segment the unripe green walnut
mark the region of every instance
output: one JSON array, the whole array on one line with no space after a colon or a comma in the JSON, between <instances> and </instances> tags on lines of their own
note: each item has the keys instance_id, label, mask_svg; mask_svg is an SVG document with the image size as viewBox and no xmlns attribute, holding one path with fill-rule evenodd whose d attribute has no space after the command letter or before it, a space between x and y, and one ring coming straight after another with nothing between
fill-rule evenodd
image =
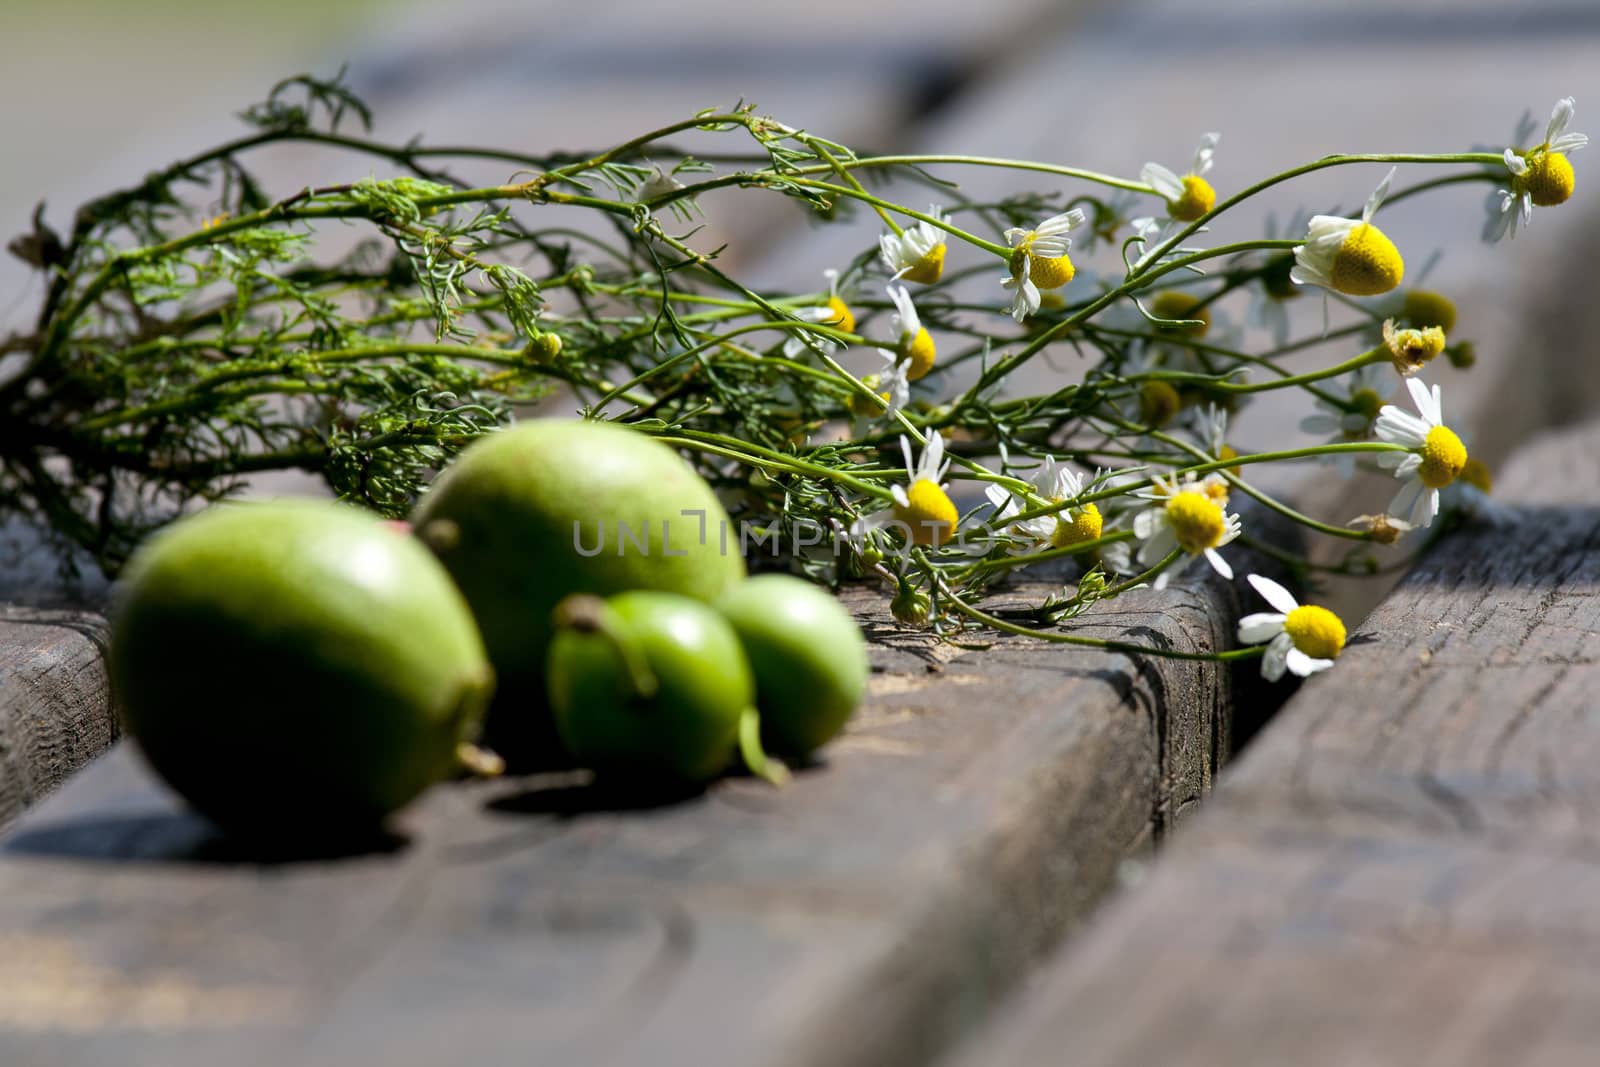
<instances>
[{"instance_id":1,"label":"unripe green walnut","mask_svg":"<svg viewBox=\"0 0 1600 1067\"><path fill-rule=\"evenodd\" d=\"M736 630L756 680L763 741L769 752L802 758L831 740L844 726L864 694L869 670L865 641L856 622L835 597L807 581L789 575L770 574L753 577L717 601L715 606Z\"/></svg>"},{"instance_id":2,"label":"unripe green walnut","mask_svg":"<svg viewBox=\"0 0 1600 1067\"><path fill-rule=\"evenodd\" d=\"M194 806L230 832L293 838L369 830L432 783L457 771L464 744L475 738L493 687L493 674L468 607L441 567L418 541L371 514L328 501L225 504L179 521L143 546L128 566L116 600L110 652L111 678L124 724L156 771Z\"/></svg>"},{"instance_id":3,"label":"unripe green walnut","mask_svg":"<svg viewBox=\"0 0 1600 1067\"><path fill-rule=\"evenodd\" d=\"M668 593L635 590L604 600L583 594L565 599L556 611L557 630L549 648L548 673L551 703L560 737L578 761L602 774L702 783L724 771L735 752L741 717L754 706L755 684L735 630L715 611L698 601Z\"/></svg>"},{"instance_id":4,"label":"unripe green walnut","mask_svg":"<svg viewBox=\"0 0 1600 1067\"><path fill-rule=\"evenodd\" d=\"M607 422L543 419L524 422L476 441L437 479L416 510L412 522L460 586L478 620L501 684L487 725L486 742L516 767L560 764L562 753L549 713L544 675L554 606L574 592L605 596L633 589L655 589L712 601L744 579L745 570L736 532L712 489L671 449L643 433Z\"/></svg>"}]
</instances>

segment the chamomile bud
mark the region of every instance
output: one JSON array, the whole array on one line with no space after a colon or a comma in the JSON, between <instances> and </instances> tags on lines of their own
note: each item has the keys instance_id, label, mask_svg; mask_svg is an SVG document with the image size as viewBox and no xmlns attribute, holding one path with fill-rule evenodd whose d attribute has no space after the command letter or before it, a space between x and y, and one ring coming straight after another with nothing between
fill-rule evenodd
<instances>
[{"instance_id":1,"label":"chamomile bud","mask_svg":"<svg viewBox=\"0 0 1600 1067\"><path fill-rule=\"evenodd\" d=\"M1170 423L1182 407L1181 397L1175 388L1168 382L1159 380L1145 382L1141 387L1139 394L1139 410L1140 418L1147 427L1160 428Z\"/></svg>"},{"instance_id":2,"label":"chamomile bud","mask_svg":"<svg viewBox=\"0 0 1600 1067\"><path fill-rule=\"evenodd\" d=\"M1352 528L1368 530L1372 541L1379 544L1391 545L1397 542L1403 535L1415 528L1411 523L1385 513L1376 515L1359 515L1346 524Z\"/></svg>"},{"instance_id":3,"label":"chamomile bud","mask_svg":"<svg viewBox=\"0 0 1600 1067\"><path fill-rule=\"evenodd\" d=\"M1435 291L1423 289L1410 289L1404 294L1401 315L1411 327L1422 329L1437 327L1447 335L1453 330L1457 316L1456 307L1450 299Z\"/></svg>"},{"instance_id":4,"label":"chamomile bud","mask_svg":"<svg viewBox=\"0 0 1600 1067\"><path fill-rule=\"evenodd\" d=\"M931 614L931 600L926 594L916 588L906 579L902 578L895 596L891 601L890 607L891 613L896 620L907 626L920 626L926 624Z\"/></svg>"}]
</instances>

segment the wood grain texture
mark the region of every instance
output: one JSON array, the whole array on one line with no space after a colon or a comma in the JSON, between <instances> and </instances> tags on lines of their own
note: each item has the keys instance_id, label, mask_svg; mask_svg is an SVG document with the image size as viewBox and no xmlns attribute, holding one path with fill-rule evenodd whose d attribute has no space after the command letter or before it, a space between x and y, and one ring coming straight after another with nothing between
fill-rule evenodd
<instances>
[{"instance_id":1,"label":"wood grain texture","mask_svg":"<svg viewBox=\"0 0 1600 1067\"><path fill-rule=\"evenodd\" d=\"M103 652L106 625L98 614L68 609L42 609L0 604L0 827L61 783L77 769L111 745L117 732L108 694Z\"/></svg>"},{"instance_id":2,"label":"wood grain texture","mask_svg":"<svg viewBox=\"0 0 1600 1067\"><path fill-rule=\"evenodd\" d=\"M1600 619L1600 424L1543 439L1519 452L1501 479L1521 505L1509 524L1457 532L1419 565L1364 624L1336 669L1310 680L1227 776L1208 810L1181 834L1144 886L1110 910L1093 932L1054 960L1027 997L957 1059L964 1064L1067 1062L1079 1065L1182 1063L1487 1067L1594 1064L1600 1051Z\"/></svg>"},{"instance_id":3,"label":"wood grain texture","mask_svg":"<svg viewBox=\"0 0 1600 1067\"><path fill-rule=\"evenodd\" d=\"M399 820L405 839L360 855L321 858L250 855L217 838L155 783L124 744L20 821L0 848L0 1064L115 1063L127 1065L434 1065L465 1054L483 1063L920 1065L984 1012L1112 881L1128 853L1145 847L1205 792L1226 742L1227 672L1217 665L1079 652L1012 638L972 655L890 626L881 597L857 590L849 599L873 637L871 696L848 734L783 793L749 780L727 779L699 797L639 810L569 775L438 787ZM1230 588L1211 583L1136 594L1087 620L1090 631L1202 650L1226 639L1239 607Z\"/></svg>"}]
</instances>

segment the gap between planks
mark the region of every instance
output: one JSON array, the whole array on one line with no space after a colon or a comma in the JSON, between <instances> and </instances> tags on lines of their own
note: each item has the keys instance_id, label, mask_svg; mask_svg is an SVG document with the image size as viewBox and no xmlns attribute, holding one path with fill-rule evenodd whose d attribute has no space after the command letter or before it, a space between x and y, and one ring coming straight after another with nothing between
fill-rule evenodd
<instances>
[{"instance_id":1,"label":"gap between planks","mask_svg":"<svg viewBox=\"0 0 1600 1067\"><path fill-rule=\"evenodd\" d=\"M1600 422L1541 438L1515 454L1503 479L1520 506L1509 524L1458 531L1417 566L1359 630L1335 669L1308 682L1225 778L1205 813L1188 825L1143 886L1112 907L1092 932L1057 955L1023 998L956 1059L965 1066L1068 1060L1081 1067L1162 1063L1295 1063L1301 1067L1393 1063L1417 1067L1591 1065L1600 1046L1600 842L1600 497Z\"/></svg>"}]
</instances>

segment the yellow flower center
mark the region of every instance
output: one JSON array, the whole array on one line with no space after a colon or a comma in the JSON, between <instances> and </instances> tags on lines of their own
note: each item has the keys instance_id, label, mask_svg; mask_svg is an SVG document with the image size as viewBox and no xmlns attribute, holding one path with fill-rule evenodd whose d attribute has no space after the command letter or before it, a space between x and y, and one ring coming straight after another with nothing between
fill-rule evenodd
<instances>
[{"instance_id":1,"label":"yellow flower center","mask_svg":"<svg viewBox=\"0 0 1600 1067\"><path fill-rule=\"evenodd\" d=\"M1216 191L1203 177L1191 174L1182 177L1183 193L1178 199L1169 201L1169 214L1175 220L1189 222L1199 219L1211 210L1216 200Z\"/></svg>"},{"instance_id":2,"label":"yellow flower center","mask_svg":"<svg viewBox=\"0 0 1600 1067\"><path fill-rule=\"evenodd\" d=\"M1141 419L1149 427L1158 428L1167 424L1179 412L1181 405L1181 399L1175 388L1169 382L1157 380L1144 383L1139 394L1139 406Z\"/></svg>"},{"instance_id":3,"label":"yellow flower center","mask_svg":"<svg viewBox=\"0 0 1600 1067\"><path fill-rule=\"evenodd\" d=\"M1421 448L1422 463L1418 471L1420 478L1429 489L1440 489L1451 484L1462 471L1468 460L1467 451L1458 436L1447 427L1441 425L1430 429Z\"/></svg>"},{"instance_id":4,"label":"yellow flower center","mask_svg":"<svg viewBox=\"0 0 1600 1067\"><path fill-rule=\"evenodd\" d=\"M1404 271L1403 259L1394 244L1376 227L1366 222L1352 227L1335 255L1330 274L1334 289L1347 295L1368 296L1389 292L1401 283Z\"/></svg>"},{"instance_id":5,"label":"yellow flower center","mask_svg":"<svg viewBox=\"0 0 1600 1067\"><path fill-rule=\"evenodd\" d=\"M915 381L927 375L934 365L936 355L935 344L927 328L923 328L908 342L902 344L901 350L902 358L907 361L907 381Z\"/></svg>"},{"instance_id":6,"label":"yellow flower center","mask_svg":"<svg viewBox=\"0 0 1600 1067\"><path fill-rule=\"evenodd\" d=\"M1421 329L1436 327L1448 334L1455 326L1457 311L1453 302L1439 292L1413 288L1405 293L1402 315L1411 326Z\"/></svg>"},{"instance_id":7,"label":"yellow flower center","mask_svg":"<svg viewBox=\"0 0 1600 1067\"><path fill-rule=\"evenodd\" d=\"M1050 539L1051 546L1061 548L1100 538L1103 527L1103 519L1098 507L1092 503L1074 509L1059 519Z\"/></svg>"},{"instance_id":8,"label":"yellow flower center","mask_svg":"<svg viewBox=\"0 0 1600 1067\"><path fill-rule=\"evenodd\" d=\"M1528 192L1535 206L1552 206L1561 204L1569 198L1574 190L1575 176L1573 168L1565 154L1545 151L1533 154L1524 158L1529 170L1517 179L1517 183Z\"/></svg>"},{"instance_id":9,"label":"yellow flower center","mask_svg":"<svg viewBox=\"0 0 1600 1067\"><path fill-rule=\"evenodd\" d=\"M1444 331L1437 326L1430 326L1423 329L1401 329L1392 334L1390 347L1394 360L1402 369L1415 371L1437 356L1444 349L1446 341Z\"/></svg>"},{"instance_id":10,"label":"yellow flower center","mask_svg":"<svg viewBox=\"0 0 1600 1067\"><path fill-rule=\"evenodd\" d=\"M862 383L875 391L876 396L882 403L877 403L873 397L858 393L852 393L848 401L850 412L861 417L870 417L878 414L885 410L891 398L888 392L876 392L877 387L881 379L877 374L870 374L862 377Z\"/></svg>"},{"instance_id":11,"label":"yellow flower center","mask_svg":"<svg viewBox=\"0 0 1600 1067\"><path fill-rule=\"evenodd\" d=\"M1463 466L1459 475L1460 479L1487 495L1492 492L1493 484L1493 478L1487 466L1480 460L1469 457Z\"/></svg>"},{"instance_id":12,"label":"yellow flower center","mask_svg":"<svg viewBox=\"0 0 1600 1067\"><path fill-rule=\"evenodd\" d=\"M1181 547L1190 554L1197 554L1207 548L1216 548L1227 528L1221 505L1204 493L1187 489L1170 497L1165 505L1167 519Z\"/></svg>"},{"instance_id":13,"label":"yellow flower center","mask_svg":"<svg viewBox=\"0 0 1600 1067\"><path fill-rule=\"evenodd\" d=\"M1200 491L1205 496L1219 505L1225 507L1228 502L1230 486L1225 480L1214 476L1208 476L1201 484ZM1233 458L1238 455L1235 451L1225 446L1224 451L1232 455L1219 456L1219 458Z\"/></svg>"},{"instance_id":14,"label":"yellow flower center","mask_svg":"<svg viewBox=\"0 0 1600 1067\"><path fill-rule=\"evenodd\" d=\"M1318 659L1335 659L1341 652L1346 640L1346 630L1341 620L1332 612L1319 606L1305 605L1296 608L1287 615L1283 628L1289 635L1297 649L1306 655Z\"/></svg>"},{"instance_id":15,"label":"yellow flower center","mask_svg":"<svg viewBox=\"0 0 1600 1067\"><path fill-rule=\"evenodd\" d=\"M1041 290L1055 289L1066 285L1072 281L1076 272L1075 267L1067 255L1053 258L1029 257L1029 278Z\"/></svg>"},{"instance_id":16,"label":"yellow flower center","mask_svg":"<svg viewBox=\"0 0 1600 1067\"><path fill-rule=\"evenodd\" d=\"M827 306L832 315L831 319L827 320L827 324L832 325L845 332L854 333L856 325L854 315L848 307L838 296L830 296Z\"/></svg>"},{"instance_id":17,"label":"yellow flower center","mask_svg":"<svg viewBox=\"0 0 1600 1067\"><path fill-rule=\"evenodd\" d=\"M941 278L946 252L946 243L940 242L917 260L902 276L906 280L923 284L933 284Z\"/></svg>"},{"instance_id":18,"label":"yellow flower center","mask_svg":"<svg viewBox=\"0 0 1600 1067\"><path fill-rule=\"evenodd\" d=\"M1239 455L1238 451L1232 446L1224 443L1219 450L1217 457L1220 460L1227 460L1236 459ZM1237 478L1241 476L1241 466L1232 466L1226 469L1228 473ZM1227 482L1217 483L1221 485L1225 498L1227 490Z\"/></svg>"},{"instance_id":19,"label":"yellow flower center","mask_svg":"<svg viewBox=\"0 0 1600 1067\"><path fill-rule=\"evenodd\" d=\"M957 524L959 516L953 503L942 488L930 480L920 479L907 490L907 506L896 505L894 509L896 518L910 529L912 539L916 544L938 546L946 541Z\"/></svg>"},{"instance_id":20,"label":"yellow flower center","mask_svg":"<svg viewBox=\"0 0 1600 1067\"><path fill-rule=\"evenodd\" d=\"M1201 300L1190 294L1175 290L1166 290L1156 294L1151 303L1151 311L1157 318L1170 320L1197 319L1201 325L1191 327L1163 326L1159 328L1166 332L1201 337L1207 332L1211 319L1208 308L1199 307Z\"/></svg>"}]
</instances>

